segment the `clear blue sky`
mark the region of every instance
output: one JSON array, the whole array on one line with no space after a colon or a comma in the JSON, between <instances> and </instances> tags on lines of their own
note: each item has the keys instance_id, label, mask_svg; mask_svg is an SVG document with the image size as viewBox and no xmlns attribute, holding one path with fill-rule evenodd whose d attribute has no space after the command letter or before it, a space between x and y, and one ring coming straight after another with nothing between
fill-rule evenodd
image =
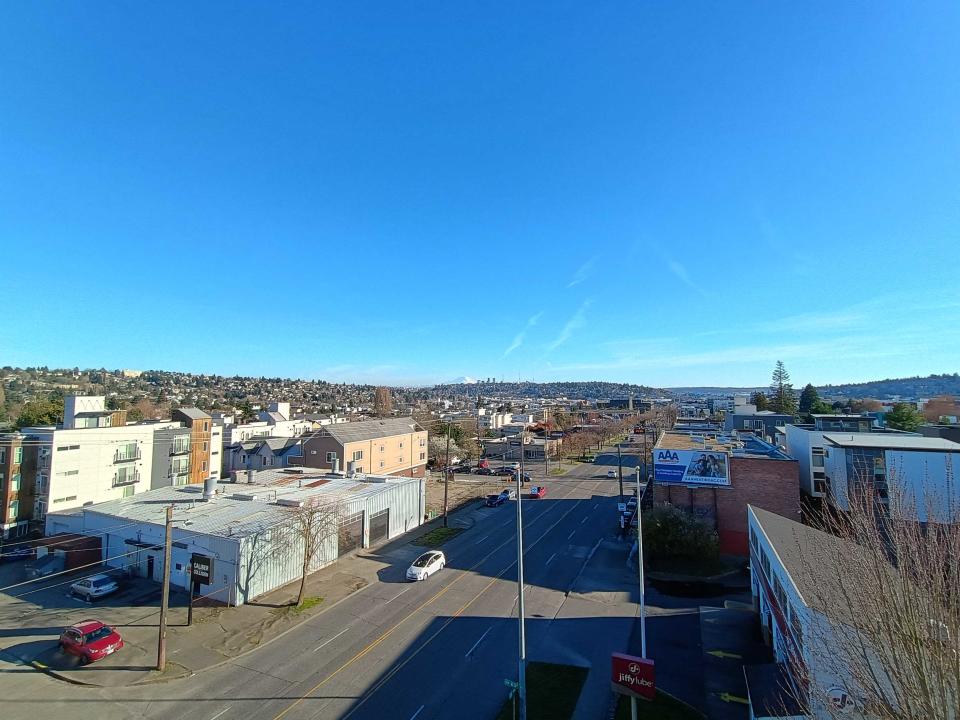
<instances>
[{"instance_id":1,"label":"clear blue sky","mask_svg":"<svg viewBox=\"0 0 960 720\"><path fill-rule=\"evenodd\" d=\"M0 232L6 305L0 329L0 364L150 368L423 384L461 376L623 380L658 385L767 383L774 360L783 359L797 384L955 371L960 357L960 6L955 2L827 2L417 3L171 3L5 2L0 5Z\"/></svg>"}]
</instances>

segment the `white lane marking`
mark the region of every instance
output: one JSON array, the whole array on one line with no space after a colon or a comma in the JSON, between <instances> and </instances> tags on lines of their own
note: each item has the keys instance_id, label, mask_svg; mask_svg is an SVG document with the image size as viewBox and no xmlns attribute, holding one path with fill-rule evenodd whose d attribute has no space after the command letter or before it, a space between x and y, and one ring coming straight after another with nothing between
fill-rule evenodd
<instances>
[{"instance_id":1,"label":"white lane marking","mask_svg":"<svg viewBox=\"0 0 960 720\"><path fill-rule=\"evenodd\" d=\"M232 706L228 706L228 707L224 709L220 712L213 716L210 720L216 720L223 715L229 710L230 710Z\"/></svg>"},{"instance_id":2,"label":"white lane marking","mask_svg":"<svg viewBox=\"0 0 960 720\"><path fill-rule=\"evenodd\" d=\"M393 597L383 603L384 605L388 604L409 590L414 586L410 585L405 589L398 593Z\"/></svg>"},{"instance_id":3,"label":"white lane marking","mask_svg":"<svg viewBox=\"0 0 960 720\"><path fill-rule=\"evenodd\" d=\"M568 540L572 538L576 531L574 530L575 531L571 531L571 532L568 536Z\"/></svg>"},{"instance_id":4,"label":"white lane marking","mask_svg":"<svg viewBox=\"0 0 960 720\"><path fill-rule=\"evenodd\" d=\"M484 541L489 538L489 535L488 535L474 542L476 543L473 544L478 544L483 542Z\"/></svg>"},{"instance_id":5,"label":"white lane marking","mask_svg":"<svg viewBox=\"0 0 960 720\"><path fill-rule=\"evenodd\" d=\"M477 647L483 640L492 629L493 625L487 629L464 656L465 658L470 656Z\"/></svg>"},{"instance_id":6,"label":"white lane marking","mask_svg":"<svg viewBox=\"0 0 960 720\"><path fill-rule=\"evenodd\" d=\"M339 633L331 638L327 640L319 646L312 651L316 652L335 640L347 632L351 628L347 627Z\"/></svg>"},{"instance_id":7,"label":"white lane marking","mask_svg":"<svg viewBox=\"0 0 960 720\"><path fill-rule=\"evenodd\" d=\"M425 706L421 705L419 709L411 716L410 720L415 720L416 717L421 713Z\"/></svg>"},{"instance_id":8,"label":"white lane marking","mask_svg":"<svg viewBox=\"0 0 960 720\"><path fill-rule=\"evenodd\" d=\"M545 565L549 565L556 556L557 553L553 553L550 557L546 562Z\"/></svg>"},{"instance_id":9,"label":"white lane marking","mask_svg":"<svg viewBox=\"0 0 960 720\"><path fill-rule=\"evenodd\" d=\"M582 519L580 524L582 524L586 522L588 518L587 516L584 516Z\"/></svg>"},{"instance_id":10,"label":"white lane marking","mask_svg":"<svg viewBox=\"0 0 960 720\"><path fill-rule=\"evenodd\" d=\"M598 508L599 507L599 503L598 503L596 504L595 504L593 508L594 510Z\"/></svg>"}]
</instances>

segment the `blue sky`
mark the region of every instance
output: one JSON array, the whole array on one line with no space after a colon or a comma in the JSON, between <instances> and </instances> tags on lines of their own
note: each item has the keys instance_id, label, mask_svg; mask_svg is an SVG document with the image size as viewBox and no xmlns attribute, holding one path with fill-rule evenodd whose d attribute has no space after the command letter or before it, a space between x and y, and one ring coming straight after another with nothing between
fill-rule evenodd
<instances>
[{"instance_id":1,"label":"blue sky","mask_svg":"<svg viewBox=\"0 0 960 720\"><path fill-rule=\"evenodd\" d=\"M960 352L960 42L960 5L953 3L804 2L110 4L9 2L0 5L0 224L6 309L0 329L0 364L153 368L369 382L428 383L464 375L535 379L604 379L662 385L767 383L774 360L783 359L798 385L958 370Z\"/></svg>"}]
</instances>

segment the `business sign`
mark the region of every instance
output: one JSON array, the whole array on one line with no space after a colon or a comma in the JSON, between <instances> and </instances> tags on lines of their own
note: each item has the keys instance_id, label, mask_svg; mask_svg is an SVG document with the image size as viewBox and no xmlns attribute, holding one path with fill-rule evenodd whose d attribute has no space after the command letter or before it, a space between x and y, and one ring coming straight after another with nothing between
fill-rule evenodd
<instances>
[{"instance_id":1,"label":"business sign","mask_svg":"<svg viewBox=\"0 0 960 720\"><path fill-rule=\"evenodd\" d=\"M191 573L193 584L209 585L214 571L214 562L213 558L207 556L196 554L192 554L191 559Z\"/></svg>"},{"instance_id":2,"label":"business sign","mask_svg":"<svg viewBox=\"0 0 960 720\"><path fill-rule=\"evenodd\" d=\"M613 691L617 693L649 700L656 699L654 661L618 653L613 653L611 657L612 662L611 683Z\"/></svg>"},{"instance_id":3,"label":"business sign","mask_svg":"<svg viewBox=\"0 0 960 720\"><path fill-rule=\"evenodd\" d=\"M655 481L659 483L716 486L730 486L728 466L728 457L726 453L717 451L677 450L662 448L656 448L654 454Z\"/></svg>"}]
</instances>

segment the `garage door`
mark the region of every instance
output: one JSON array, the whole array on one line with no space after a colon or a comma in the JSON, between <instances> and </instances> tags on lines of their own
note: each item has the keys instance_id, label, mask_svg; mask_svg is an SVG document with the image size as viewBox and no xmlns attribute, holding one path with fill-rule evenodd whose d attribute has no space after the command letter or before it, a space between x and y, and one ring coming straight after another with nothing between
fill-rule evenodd
<instances>
[{"instance_id":1,"label":"garage door","mask_svg":"<svg viewBox=\"0 0 960 720\"><path fill-rule=\"evenodd\" d=\"M338 535L338 557L341 557L350 552L362 546L363 528L363 512L346 517L341 523Z\"/></svg>"},{"instance_id":2,"label":"garage door","mask_svg":"<svg viewBox=\"0 0 960 720\"><path fill-rule=\"evenodd\" d=\"M385 509L372 515L370 519L369 538L369 544L374 545L386 540L388 536L389 524L389 509Z\"/></svg>"}]
</instances>

